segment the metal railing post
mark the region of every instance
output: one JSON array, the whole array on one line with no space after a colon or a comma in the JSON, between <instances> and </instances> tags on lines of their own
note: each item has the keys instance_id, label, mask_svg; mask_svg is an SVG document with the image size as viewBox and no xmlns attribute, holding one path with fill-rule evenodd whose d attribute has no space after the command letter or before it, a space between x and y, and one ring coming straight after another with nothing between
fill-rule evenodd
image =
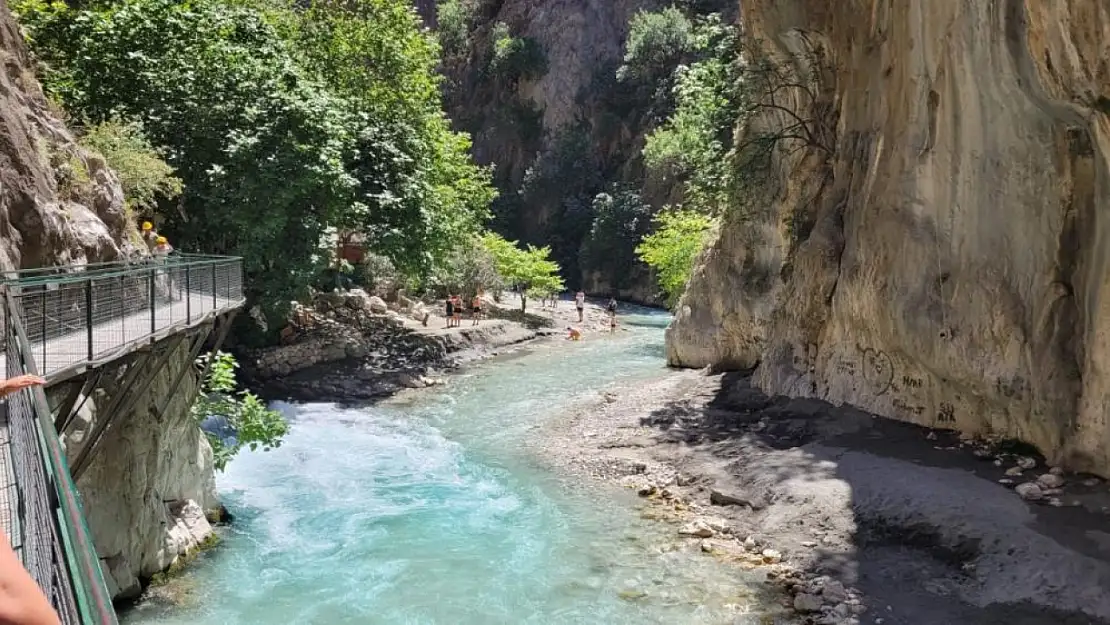
<instances>
[{"instance_id":1,"label":"metal railing post","mask_svg":"<svg viewBox=\"0 0 1110 625\"><path fill-rule=\"evenodd\" d=\"M152 335L156 332L156 291L155 284L156 268L151 268L149 275L149 294L148 294L150 302L150 329Z\"/></svg>"},{"instance_id":2,"label":"metal railing post","mask_svg":"<svg viewBox=\"0 0 1110 625\"><path fill-rule=\"evenodd\" d=\"M87 345L87 356L90 361L94 359L94 335L93 322L94 318L93 311L93 282L91 279L86 282L85 289L86 317Z\"/></svg>"},{"instance_id":3,"label":"metal railing post","mask_svg":"<svg viewBox=\"0 0 1110 625\"><path fill-rule=\"evenodd\" d=\"M41 293L41 320L42 342L42 356L41 367L43 372L47 371L47 352L46 348L47 344L47 329L46 298L47 290L45 284Z\"/></svg>"},{"instance_id":4,"label":"metal railing post","mask_svg":"<svg viewBox=\"0 0 1110 625\"><path fill-rule=\"evenodd\" d=\"M185 277L185 292L187 324L191 324L191 274L189 265L186 263L184 267Z\"/></svg>"},{"instance_id":5,"label":"metal railing post","mask_svg":"<svg viewBox=\"0 0 1110 625\"><path fill-rule=\"evenodd\" d=\"M215 311L217 308L217 263L212 261L212 311Z\"/></svg>"}]
</instances>

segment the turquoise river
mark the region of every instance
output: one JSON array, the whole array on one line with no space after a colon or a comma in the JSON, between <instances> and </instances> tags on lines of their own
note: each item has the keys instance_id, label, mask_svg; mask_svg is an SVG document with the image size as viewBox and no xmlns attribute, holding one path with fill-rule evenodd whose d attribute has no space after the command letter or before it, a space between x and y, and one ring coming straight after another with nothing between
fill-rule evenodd
<instances>
[{"instance_id":1,"label":"turquoise river","mask_svg":"<svg viewBox=\"0 0 1110 625\"><path fill-rule=\"evenodd\" d=\"M329 625L352 624L413 625L712 624L759 622L741 614L748 593L741 573L692 548L676 548L675 527L639 517L635 494L622 489L582 484L544 470L525 444L544 420L564 417L574 401L604 388L662 374L665 315L645 313L626 317L622 332L572 343L534 345L515 355L488 361L449 378L447 385L411 393L369 408L345 408L327 404L281 405L292 423L285 445L269 453L242 453L218 479L219 494L236 518L217 549L203 556L185 577L171 583L176 603L148 601L122 615L126 625Z\"/></svg>"}]
</instances>

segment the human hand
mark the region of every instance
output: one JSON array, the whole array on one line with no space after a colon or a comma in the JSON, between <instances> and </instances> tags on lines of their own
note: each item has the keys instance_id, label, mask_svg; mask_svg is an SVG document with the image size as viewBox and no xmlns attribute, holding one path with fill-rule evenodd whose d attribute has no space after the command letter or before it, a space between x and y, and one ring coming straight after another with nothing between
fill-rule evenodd
<instances>
[{"instance_id":1,"label":"human hand","mask_svg":"<svg viewBox=\"0 0 1110 625\"><path fill-rule=\"evenodd\" d=\"M7 395L34 386L39 386L45 384L46 380L42 377L31 375L23 375L15 377L0 382L0 394Z\"/></svg>"}]
</instances>

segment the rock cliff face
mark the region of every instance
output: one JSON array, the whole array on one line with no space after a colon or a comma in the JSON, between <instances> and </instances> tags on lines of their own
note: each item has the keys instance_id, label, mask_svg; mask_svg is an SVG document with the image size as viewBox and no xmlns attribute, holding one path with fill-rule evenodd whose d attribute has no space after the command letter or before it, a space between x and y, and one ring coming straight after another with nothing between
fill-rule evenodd
<instances>
[{"instance_id":1,"label":"rock cliff face","mask_svg":"<svg viewBox=\"0 0 1110 625\"><path fill-rule=\"evenodd\" d=\"M495 181L502 194L495 208L497 228L513 238L540 245L551 245L571 288L582 287L600 295L615 293L647 303L658 303L656 284L645 269L632 276L614 275L578 267L578 246L590 227L590 201L613 183L630 184L655 208L672 198L672 186L645 181L640 154L652 121L647 103L634 101L629 85L617 83L616 73L624 54L630 21L637 11L658 9L666 3L656 0L554 0L540 3L527 0L482 0L469 3L477 8L465 52L447 52L443 72L448 76L446 105L452 119L474 137L473 155L479 163L495 165ZM513 37L532 40L541 51L545 66L539 75L517 80L500 78L489 66L496 26L503 25ZM584 219L580 228L568 225Z\"/></svg>"},{"instance_id":2,"label":"rock cliff face","mask_svg":"<svg viewBox=\"0 0 1110 625\"><path fill-rule=\"evenodd\" d=\"M81 149L64 125L49 109L31 64L18 28L5 2L0 4L0 125L0 236L4 243L0 249L0 265L3 269L114 260L130 245L128 234L135 227L126 220L122 191L114 174L100 156Z\"/></svg>"},{"instance_id":3,"label":"rock cliff face","mask_svg":"<svg viewBox=\"0 0 1110 625\"><path fill-rule=\"evenodd\" d=\"M0 196L0 270L114 260L126 254L138 232L125 210L122 188L102 157L82 149L58 117L50 110L39 86L20 34L6 3L0 0ZM119 425L108 431L94 462L78 482L86 514L114 594L127 597L138 590L137 576L147 576L168 566L176 556L212 532L200 510L214 505L211 449L188 413L197 384L192 372L161 415L153 408L167 393L173 371L192 366L185 348L174 354L170 365L130 415L119 415ZM109 370L104 377L104 390L85 404L80 421L66 438L67 452L74 455L82 445L83 435L100 416L96 411L116 389L122 370ZM47 393L58 402L58 389Z\"/></svg>"},{"instance_id":4,"label":"rock cliff face","mask_svg":"<svg viewBox=\"0 0 1110 625\"><path fill-rule=\"evenodd\" d=\"M805 147L782 141L773 158L773 176L751 212L726 219L718 241L703 256L668 337L668 359L679 366L758 367L755 378L765 391L854 404L878 414L928 425L1018 438L1037 445L1053 462L1110 476L1110 296L1110 230L1104 214L1110 192L1106 158L1110 145L1110 6L1106 2L993 0L979 2L747 0L741 3L744 22L763 54L788 70L802 87L783 90L785 108L809 121L821 140ZM785 112L769 110L751 124L751 133L783 126Z\"/></svg>"},{"instance_id":5,"label":"rock cliff face","mask_svg":"<svg viewBox=\"0 0 1110 625\"><path fill-rule=\"evenodd\" d=\"M167 364L133 408L126 414L114 414L87 470L77 479L87 519L114 597L131 598L141 592L141 581L169 567L179 556L200 546L213 532L205 513L220 507L215 495L213 457L211 448L189 412L199 383L185 343L169 352ZM102 412L121 390L128 366L106 367L99 388L83 405L73 426L62 436L71 462L87 442L92 429L107 416ZM187 368L176 392L170 398L169 393L183 367Z\"/></svg>"}]
</instances>

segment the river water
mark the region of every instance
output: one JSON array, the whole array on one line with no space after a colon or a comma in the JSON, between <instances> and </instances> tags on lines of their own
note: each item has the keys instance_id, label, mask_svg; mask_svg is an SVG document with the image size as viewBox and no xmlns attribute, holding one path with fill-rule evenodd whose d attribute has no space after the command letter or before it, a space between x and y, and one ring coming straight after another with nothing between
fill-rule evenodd
<instances>
[{"instance_id":1,"label":"river water","mask_svg":"<svg viewBox=\"0 0 1110 625\"><path fill-rule=\"evenodd\" d=\"M184 578L171 583L179 597L177 605L148 602L122 616L129 625L381 624L386 625L732 624L751 598L738 571L692 549L675 549L674 527L639 518L633 493L580 486L543 470L523 447L535 425L567 408L579 396L613 384L657 375L662 371L664 315L646 313L625 318L622 332L570 344L540 345L451 377L445 386L418 392L368 408L344 408L328 404L280 405L292 421L285 445L272 453L242 453L217 480L220 496L236 518L218 549L203 556Z\"/></svg>"}]
</instances>

